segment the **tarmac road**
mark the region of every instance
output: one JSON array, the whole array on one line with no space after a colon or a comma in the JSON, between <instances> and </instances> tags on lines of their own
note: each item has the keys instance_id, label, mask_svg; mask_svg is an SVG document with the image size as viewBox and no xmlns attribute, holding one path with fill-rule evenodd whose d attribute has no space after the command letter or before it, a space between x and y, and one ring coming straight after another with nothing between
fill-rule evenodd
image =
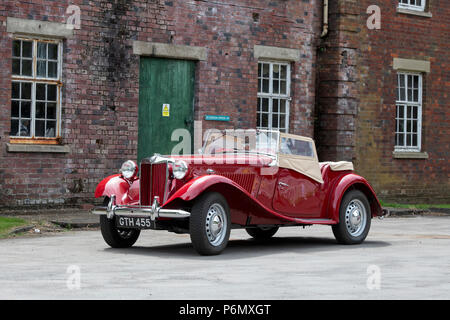
<instances>
[{"instance_id":1,"label":"tarmac road","mask_svg":"<svg viewBox=\"0 0 450 320\"><path fill-rule=\"evenodd\" d=\"M219 256L205 257L199 256L192 247L188 235L178 235L164 231L144 231L135 246L130 249L111 249L104 242L99 231L79 231L47 236L28 237L0 240L0 299L252 299L450 299L450 217L410 217L372 220L372 229L364 244L355 246L344 246L336 244L330 228L325 226L305 228L282 228L270 242L260 243L250 239L244 230L233 230L228 248Z\"/></svg>"}]
</instances>

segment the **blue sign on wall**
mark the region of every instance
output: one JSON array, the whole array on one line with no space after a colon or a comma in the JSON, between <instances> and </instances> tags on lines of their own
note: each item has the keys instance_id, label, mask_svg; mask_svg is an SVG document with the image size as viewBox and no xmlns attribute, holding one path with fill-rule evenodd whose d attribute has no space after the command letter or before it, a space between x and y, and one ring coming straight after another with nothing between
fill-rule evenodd
<instances>
[{"instance_id":1,"label":"blue sign on wall","mask_svg":"<svg viewBox=\"0 0 450 320\"><path fill-rule=\"evenodd\" d=\"M216 121L230 121L230 116L220 115L205 115L205 120Z\"/></svg>"}]
</instances>

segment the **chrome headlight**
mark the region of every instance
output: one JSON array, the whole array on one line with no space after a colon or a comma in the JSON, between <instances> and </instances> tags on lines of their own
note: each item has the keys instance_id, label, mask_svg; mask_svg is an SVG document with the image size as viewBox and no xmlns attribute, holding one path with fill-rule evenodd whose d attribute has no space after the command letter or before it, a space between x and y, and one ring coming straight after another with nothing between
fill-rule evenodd
<instances>
[{"instance_id":1,"label":"chrome headlight","mask_svg":"<svg viewBox=\"0 0 450 320\"><path fill-rule=\"evenodd\" d=\"M183 179L185 176L188 170L188 166L186 162L182 160L178 160L174 162L172 168L173 176L177 179Z\"/></svg>"},{"instance_id":2,"label":"chrome headlight","mask_svg":"<svg viewBox=\"0 0 450 320\"><path fill-rule=\"evenodd\" d=\"M138 169L137 165L134 161L130 160L124 162L121 167L120 172L125 179L130 180L132 179L137 175Z\"/></svg>"}]
</instances>

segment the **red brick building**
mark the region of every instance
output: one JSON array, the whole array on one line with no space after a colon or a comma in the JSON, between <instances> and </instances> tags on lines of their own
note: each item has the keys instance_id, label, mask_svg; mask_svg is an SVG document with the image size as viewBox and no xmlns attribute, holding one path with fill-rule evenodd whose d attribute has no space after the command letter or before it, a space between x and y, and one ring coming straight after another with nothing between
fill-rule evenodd
<instances>
[{"instance_id":1,"label":"red brick building","mask_svg":"<svg viewBox=\"0 0 450 320\"><path fill-rule=\"evenodd\" d=\"M448 202L450 198L449 177L449 131L448 90L449 86L448 39L449 3L441 0L376 1L381 13L381 29L369 29L367 25L369 1L335 0L329 4L329 33L323 33L323 0L266 0L184 1L174 0L56 1L34 0L28 2L3 0L0 4L0 179L0 206L71 204L91 202L95 185L102 177L116 172L124 160L138 158L161 147L169 129L184 127L192 133L197 133L191 121L201 121L203 128L277 128L294 133L315 137L321 160L353 160L359 173L367 177L382 198L387 200ZM161 113L161 106L168 106L171 116L155 121L152 112ZM207 115L225 115L231 121L209 121Z\"/></svg>"}]
</instances>

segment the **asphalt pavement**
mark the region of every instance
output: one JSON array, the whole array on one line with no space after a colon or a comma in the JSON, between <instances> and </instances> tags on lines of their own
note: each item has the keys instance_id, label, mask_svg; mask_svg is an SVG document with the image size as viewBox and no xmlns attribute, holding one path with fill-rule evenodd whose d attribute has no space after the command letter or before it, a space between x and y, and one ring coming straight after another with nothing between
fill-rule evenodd
<instances>
[{"instance_id":1,"label":"asphalt pavement","mask_svg":"<svg viewBox=\"0 0 450 320\"><path fill-rule=\"evenodd\" d=\"M336 244L330 227L322 226L304 228L294 227L282 228L270 242L259 242L252 240L244 230L233 230L228 247L220 256L200 257L193 249L188 235L179 235L162 231L143 231L140 238L134 247L129 249L111 249L104 242L99 231L72 231L55 234L13 238L0 240L0 299L220 299L432 299L450 299L450 216L417 216L413 217L391 217L383 220L373 219L371 233L362 245L346 246Z\"/></svg>"}]
</instances>

